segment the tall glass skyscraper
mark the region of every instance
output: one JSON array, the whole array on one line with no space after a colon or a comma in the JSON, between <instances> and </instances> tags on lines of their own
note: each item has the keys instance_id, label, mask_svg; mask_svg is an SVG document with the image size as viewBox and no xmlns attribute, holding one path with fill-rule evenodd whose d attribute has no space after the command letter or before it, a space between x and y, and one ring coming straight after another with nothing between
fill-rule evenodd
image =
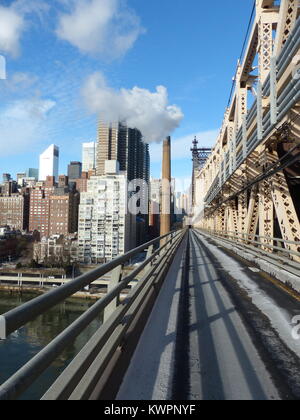
<instances>
[{"instance_id":1,"label":"tall glass skyscraper","mask_svg":"<svg viewBox=\"0 0 300 420\"><path fill-rule=\"evenodd\" d=\"M26 171L26 177L29 178L35 178L37 181L39 177L39 170L34 168L28 168Z\"/></svg>"},{"instance_id":2,"label":"tall glass skyscraper","mask_svg":"<svg viewBox=\"0 0 300 420\"><path fill-rule=\"evenodd\" d=\"M68 166L68 177L70 183L70 181L74 181L77 179L81 178L82 168L82 163L80 162L71 162Z\"/></svg>"},{"instance_id":3,"label":"tall glass skyscraper","mask_svg":"<svg viewBox=\"0 0 300 420\"><path fill-rule=\"evenodd\" d=\"M100 120L98 130L98 141L96 159L96 173L100 176L104 175L105 171L105 161L110 160L117 160L120 165L120 171L126 171L128 180L131 181L137 179L143 180L149 182L150 159L149 150L149 145L143 141L142 133L138 130L129 128L123 123L105 123Z\"/></svg>"},{"instance_id":4,"label":"tall glass skyscraper","mask_svg":"<svg viewBox=\"0 0 300 420\"><path fill-rule=\"evenodd\" d=\"M83 143L82 148L82 172L88 172L96 168L96 161L97 143L93 142L88 142L90 143Z\"/></svg>"},{"instance_id":5,"label":"tall glass skyscraper","mask_svg":"<svg viewBox=\"0 0 300 420\"><path fill-rule=\"evenodd\" d=\"M41 181L45 181L47 177L47 176L51 176L58 180L59 157L59 149L56 145L51 145L40 155L39 170L39 180Z\"/></svg>"}]
</instances>

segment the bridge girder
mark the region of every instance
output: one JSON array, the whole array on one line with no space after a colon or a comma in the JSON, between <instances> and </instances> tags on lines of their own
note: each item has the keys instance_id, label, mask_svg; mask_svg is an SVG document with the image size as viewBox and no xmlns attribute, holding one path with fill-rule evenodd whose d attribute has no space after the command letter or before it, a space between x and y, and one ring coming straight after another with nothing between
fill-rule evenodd
<instances>
[{"instance_id":1,"label":"bridge girder","mask_svg":"<svg viewBox=\"0 0 300 420\"><path fill-rule=\"evenodd\" d=\"M235 91L230 105L226 110L221 130L215 146L203 169L196 176L196 181L201 179L204 186L203 196L195 197L195 225L207 229L229 231L247 234L260 234L262 243L266 244L265 250L270 250L267 245L273 245L275 237L280 237L286 241L293 241L297 244L284 244L290 249L300 253L300 225L299 221L300 209L300 163L297 165L297 154L300 154L300 121L299 73L297 69L300 61L300 37L299 0L282 0L279 6L272 0L256 0L256 15L243 61L238 63L235 79ZM248 107L249 91L255 95L254 104L249 111ZM256 56L258 56L258 68L256 74L253 73ZM293 172L292 178L287 171ZM300 260L296 255L294 260Z\"/></svg>"}]
</instances>

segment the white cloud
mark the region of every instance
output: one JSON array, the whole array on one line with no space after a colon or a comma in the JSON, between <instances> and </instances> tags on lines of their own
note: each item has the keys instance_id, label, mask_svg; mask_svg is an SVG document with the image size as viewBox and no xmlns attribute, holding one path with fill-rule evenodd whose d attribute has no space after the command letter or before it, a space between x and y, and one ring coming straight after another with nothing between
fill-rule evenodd
<instances>
[{"instance_id":1,"label":"white cloud","mask_svg":"<svg viewBox=\"0 0 300 420\"><path fill-rule=\"evenodd\" d=\"M168 105L168 94L167 89L163 86L158 86L154 92L136 87L130 90L126 89L122 89L118 91L109 87L104 77L101 73L95 73L89 77L82 90L83 97L88 108L93 112L98 113L101 120L108 121L125 121L129 127L139 129L142 133L146 142L159 142L172 133L179 125L184 116L180 108L175 105Z\"/></svg>"},{"instance_id":2,"label":"white cloud","mask_svg":"<svg viewBox=\"0 0 300 420\"><path fill-rule=\"evenodd\" d=\"M18 56L20 48L20 38L24 30L25 26L24 17L20 14L12 7L6 7L0 6L0 52L7 53L14 57Z\"/></svg>"},{"instance_id":3,"label":"white cloud","mask_svg":"<svg viewBox=\"0 0 300 420\"><path fill-rule=\"evenodd\" d=\"M190 150L195 136L196 135L199 142L199 148L213 147L216 143L217 138L220 130L209 130L211 131L200 132L177 138L172 139L172 160L192 159L192 154ZM155 144L150 145L151 162L161 162L162 158L162 149L161 145Z\"/></svg>"},{"instance_id":4,"label":"white cloud","mask_svg":"<svg viewBox=\"0 0 300 420\"><path fill-rule=\"evenodd\" d=\"M139 36L144 30L141 26L140 21L133 11L126 8L121 0L77 0L68 2L72 9L69 13L65 13L60 16L59 23L56 33L62 39L67 41L85 53L96 54L100 54L110 59L114 59L122 56L132 47Z\"/></svg>"},{"instance_id":5,"label":"white cloud","mask_svg":"<svg viewBox=\"0 0 300 420\"><path fill-rule=\"evenodd\" d=\"M1 156L8 156L20 153L26 150L36 142L40 140L43 135L44 130L43 123L51 109L56 105L54 101L39 98L35 98L28 100L19 100L12 103L0 111L0 138Z\"/></svg>"},{"instance_id":6,"label":"white cloud","mask_svg":"<svg viewBox=\"0 0 300 420\"><path fill-rule=\"evenodd\" d=\"M20 54L20 41L23 33L27 28L30 21L26 19L26 15L37 14L40 20L45 12L49 10L49 6L46 2L42 2L39 0L16 0L9 7L0 6L0 53L8 54L15 58Z\"/></svg>"},{"instance_id":7,"label":"white cloud","mask_svg":"<svg viewBox=\"0 0 300 420\"><path fill-rule=\"evenodd\" d=\"M15 72L7 79L6 84L9 90L15 92L15 91L19 92L20 90L24 90L32 88L33 85L38 81L38 77L32 74L23 72Z\"/></svg>"}]
</instances>

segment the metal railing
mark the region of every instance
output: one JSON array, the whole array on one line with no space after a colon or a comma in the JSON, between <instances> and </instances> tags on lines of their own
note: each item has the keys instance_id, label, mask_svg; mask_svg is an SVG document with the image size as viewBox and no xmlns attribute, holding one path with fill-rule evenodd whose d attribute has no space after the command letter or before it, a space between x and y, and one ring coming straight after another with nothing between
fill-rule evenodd
<instances>
[{"instance_id":1,"label":"metal railing","mask_svg":"<svg viewBox=\"0 0 300 420\"><path fill-rule=\"evenodd\" d=\"M171 261L185 234L185 230L170 233L147 243L104 265L66 284L0 316L0 337L4 339L13 332L96 280L109 272L113 270L121 272L120 268L133 257L147 249L146 259L133 271L123 279L119 275L112 276L115 280L106 296L98 301L52 341L0 387L0 400L15 400L27 390L71 343L89 326L91 322L105 311L110 311L105 315L106 320L92 338L75 358L42 399L88 399L92 393L94 387L105 370L114 352L119 346L127 331L154 285L165 275ZM131 290L123 302L119 303L120 294L140 273L142 277ZM159 243L158 250L153 248Z\"/></svg>"},{"instance_id":2,"label":"metal railing","mask_svg":"<svg viewBox=\"0 0 300 420\"><path fill-rule=\"evenodd\" d=\"M255 252L272 259L286 266L289 266L295 269L300 273L300 242L284 240L284 239L253 234L244 233L228 231L219 231L198 229L199 231L215 237L221 238L234 245L237 247L241 246L245 249ZM290 248L297 248L297 251Z\"/></svg>"}]
</instances>

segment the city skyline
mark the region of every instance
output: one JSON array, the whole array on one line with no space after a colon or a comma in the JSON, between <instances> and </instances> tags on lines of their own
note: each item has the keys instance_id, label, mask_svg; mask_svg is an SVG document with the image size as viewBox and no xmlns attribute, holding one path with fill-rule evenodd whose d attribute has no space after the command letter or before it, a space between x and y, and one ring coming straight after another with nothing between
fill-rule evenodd
<instances>
[{"instance_id":1,"label":"city skyline","mask_svg":"<svg viewBox=\"0 0 300 420\"><path fill-rule=\"evenodd\" d=\"M0 7L0 356L0 400L84 400L104 402L102 414L134 417L150 415L199 415L202 401L292 401L300 398L300 0L217 0L213 2L194 0L2 0Z\"/></svg>"},{"instance_id":2,"label":"city skyline","mask_svg":"<svg viewBox=\"0 0 300 420\"><path fill-rule=\"evenodd\" d=\"M92 114L82 105L82 89L87 86L87 81L97 80L96 89L102 88L101 92L113 91L113 98L140 97L153 102L156 98L163 101L163 110L175 105L186 116L174 131L174 123L170 129L174 143L173 169L175 177L190 177L192 169L189 146L196 134L205 147L214 143L222 115L227 102L227 92L219 92L219 86L224 82L228 83L235 71L235 67L232 63L237 59L240 48L240 40L247 18L244 12L245 5L232 0L236 12L234 17L230 13L230 7L214 11L207 5L200 5L198 1L192 0L188 8L183 1L173 2L167 1L159 5L159 17L167 23L162 28L153 13L158 10L158 3L142 4L135 0L126 3L114 2L114 8L108 8L108 19L103 23L106 37L111 31L118 14L120 31L115 35L119 41L123 41L123 49L113 49L109 55L104 42L91 46L86 43L86 32L74 36L69 24L72 17L76 24L80 23L79 9L74 8L69 1L63 5L58 1L40 3L36 1L6 0L0 12L7 9L14 16L18 16L23 25L15 27L14 37L10 44L5 44L0 37L0 54L5 55L7 67L7 80L0 80L0 125L2 129L0 165L0 172L18 172L26 160L26 167L37 167L37 157L48 144L58 144L63 158L59 172L63 173L69 161L81 161L81 142L96 141L98 115ZM160 177L161 156L155 143L150 146L151 158L151 176ZM219 41L226 43L232 42L232 49L226 52L227 58L219 71L214 64L223 54ZM86 6L86 13L97 10L109 2L89 1L80 2ZM215 37L216 26L222 25L225 20L230 28L224 35L224 40ZM205 36L208 40L206 47L208 51L200 52L195 41ZM171 42L177 43L182 59L178 61L177 52L166 46ZM130 28L124 28L124 15L132 17ZM99 20L94 20L97 36L102 41ZM208 18L200 27L196 22L204 12ZM242 18L239 26L230 25L230 20L237 17ZM99 87L100 74L106 81ZM184 22L180 19L184 10L187 18ZM209 60L204 61L201 56L206 52ZM160 50L156 48L157 42L164 44ZM36 63L36 55L40 57L38 67ZM172 29L173 25L179 29L175 33ZM183 153L175 153L176 148ZM156 90L159 85L165 88ZM98 78L91 79L96 73ZM213 65L215 74L211 74ZM216 94L219 98L216 104Z\"/></svg>"}]
</instances>

